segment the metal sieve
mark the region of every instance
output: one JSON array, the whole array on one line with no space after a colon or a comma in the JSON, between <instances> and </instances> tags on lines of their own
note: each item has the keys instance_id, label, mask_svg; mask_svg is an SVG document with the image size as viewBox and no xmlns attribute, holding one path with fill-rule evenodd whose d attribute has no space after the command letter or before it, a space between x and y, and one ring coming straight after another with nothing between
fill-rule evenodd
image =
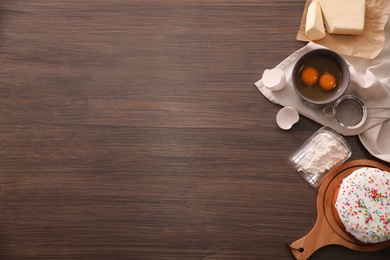
<instances>
[{"instance_id":1,"label":"metal sieve","mask_svg":"<svg viewBox=\"0 0 390 260\"><path fill-rule=\"evenodd\" d=\"M340 98L331 106L325 107L323 110L324 114L333 118L338 122L338 124L347 129L356 129L362 126L365 122L367 118L367 109L363 101L359 98L355 96L351 95L345 95Z\"/></svg>"}]
</instances>

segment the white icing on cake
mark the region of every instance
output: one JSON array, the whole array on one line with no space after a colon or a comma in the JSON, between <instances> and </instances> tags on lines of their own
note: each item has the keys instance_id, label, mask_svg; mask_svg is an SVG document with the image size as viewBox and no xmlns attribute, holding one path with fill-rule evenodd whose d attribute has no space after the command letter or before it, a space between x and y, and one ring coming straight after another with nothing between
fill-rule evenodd
<instances>
[{"instance_id":1,"label":"white icing on cake","mask_svg":"<svg viewBox=\"0 0 390 260\"><path fill-rule=\"evenodd\" d=\"M390 240L390 173L379 169L366 167L356 170L342 181L335 205L338 212L339 216L345 227L347 232L351 233L354 237L363 242L368 243L377 243Z\"/></svg>"}]
</instances>

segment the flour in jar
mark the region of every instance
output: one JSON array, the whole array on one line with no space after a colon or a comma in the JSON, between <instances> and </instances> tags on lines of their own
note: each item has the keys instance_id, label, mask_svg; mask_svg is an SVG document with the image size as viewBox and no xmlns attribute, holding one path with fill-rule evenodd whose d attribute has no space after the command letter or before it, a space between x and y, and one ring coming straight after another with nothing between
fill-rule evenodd
<instances>
[{"instance_id":1,"label":"flour in jar","mask_svg":"<svg viewBox=\"0 0 390 260\"><path fill-rule=\"evenodd\" d=\"M315 136L307 145L305 149L301 155L301 159L299 163L301 168L305 171L314 174L320 174L330 170L334 166L339 163L343 161L349 156L349 152L344 145L337 140L330 134L326 132L324 132Z\"/></svg>"}]
</instances>

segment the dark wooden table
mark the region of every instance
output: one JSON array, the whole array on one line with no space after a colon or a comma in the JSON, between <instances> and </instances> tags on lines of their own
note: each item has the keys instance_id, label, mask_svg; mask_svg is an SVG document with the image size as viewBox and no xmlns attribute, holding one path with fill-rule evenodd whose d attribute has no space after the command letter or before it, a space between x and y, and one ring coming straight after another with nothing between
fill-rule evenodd
<instances>
[{"instance_id":1,"label":"dark wooden table","mask_svg":"<svg viewBox=\"0 0 390 260\"><path fill-rule=\"evenodd\" d=\"M291 243L308 233L315 223L317 190L308 185L286 162L288 157L321 126L304 117L289 131L280 130L275 123L275 116L280 107L266 100L254 85L265 69L272 68L304 44L295 40L305 1L287 0L266 1L182 0L163 1L151 0L71 0L63 1L41 0L3 0L0 5L0 195L0 259L294 259L283 243ZM327 246L316 252L311 259L390 259L390 248L372 253L355 252L340 246ZM347 137L353 151L351 159L373 158L360 143L357 137Z\"/></svg>"}]
</instances>

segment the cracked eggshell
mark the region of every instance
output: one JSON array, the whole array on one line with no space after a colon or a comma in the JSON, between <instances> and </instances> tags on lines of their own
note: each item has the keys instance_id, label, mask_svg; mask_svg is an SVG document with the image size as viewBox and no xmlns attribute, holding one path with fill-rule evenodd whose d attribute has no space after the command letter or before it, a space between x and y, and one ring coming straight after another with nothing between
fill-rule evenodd
<instances>
[{"instance_id":1,"label":"cracked eggshell","mask_svg":"<svg viewBox=\"0 0 390 260\"><path fill-rule=\"evenodd\" d=\"M286 82L286 78L285 74L281 69L275 68L273 69L268 69L263 72L262 80L264 85L268 88L273 91L277 91L282 89L285 86Z\"/></svg>"},{"instance_id":2,"label":"cracked eggshell","mask_svg":"<svg viewBox=\"0 0 390 260\"><path fill-rule=\"evenodd\" d=\"M280 109L278 113L277 112L276 120L277 124L280 128L284 130L288 130L291 129L292 126L299 121L299 114L294 108L290 107L285 107L281 109Z\"/></svg>"}]
</instances>

